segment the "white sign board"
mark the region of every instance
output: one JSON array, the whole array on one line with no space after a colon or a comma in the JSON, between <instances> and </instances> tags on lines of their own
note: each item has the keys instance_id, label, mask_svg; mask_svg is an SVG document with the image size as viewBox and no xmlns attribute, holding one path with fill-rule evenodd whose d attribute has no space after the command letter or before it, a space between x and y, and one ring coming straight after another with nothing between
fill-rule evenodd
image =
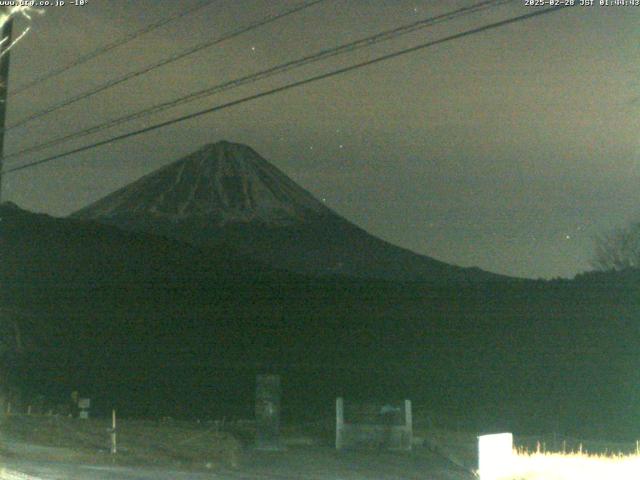
<instances>
[{"instance_id":1,"label":"white sign board","mask_svg":"<svg viewBox=\"0 0 640 480\"><path fill-rule=\"evenodd\" d=\"M500 434L485 435L478 437L479 469L479 475L481 480L497 480L503 478L508 478L509 474L513 471L513 437L511 433L502 433Z\"/></svg>"}]
</instances>

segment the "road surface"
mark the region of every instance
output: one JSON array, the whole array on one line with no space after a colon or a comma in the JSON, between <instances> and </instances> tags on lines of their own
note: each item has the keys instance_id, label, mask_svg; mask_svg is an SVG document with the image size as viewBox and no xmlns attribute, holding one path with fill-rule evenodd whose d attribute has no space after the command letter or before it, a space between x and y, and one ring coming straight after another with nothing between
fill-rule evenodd
<instances>
[{"instance_id":1,"label":"road surface","mask_svg":"<svg viewBox=\"0 0 640 480\"><path fill-rule=\"evenodd\" d=\"M338 452L328 447L292 448L283 452L266 452L248 451L240 468L193 472L147 467L102 466L49 462L31 462L14 460L4 461L0 474L0 480L210 480L393 480L473 480L474 476L436 453L426 450L408 453L372 452Z\"/></svg>"}]
</instances>

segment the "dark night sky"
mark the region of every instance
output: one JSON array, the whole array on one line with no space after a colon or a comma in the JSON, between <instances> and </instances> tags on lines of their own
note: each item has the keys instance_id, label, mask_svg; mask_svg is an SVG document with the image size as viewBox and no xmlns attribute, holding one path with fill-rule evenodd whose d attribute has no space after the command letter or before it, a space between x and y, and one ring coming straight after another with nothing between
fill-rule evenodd
<instances>
[{"instance_id":1,"label":"dark night sky","mask_svg":"<svg viewBox=\"0 0 640 480\"><path fill-rule=\"evenodd\" d=\"M571 276L587 268L594 235L637 218L640 211L639 111L640 79L639 7L595 7L576 7L457 40L323 81L7 176L3 196L28 209L59 215L67 214L125 184L208 143L223 139L246 143L343 216L383 239L448 262L526 277ZM8 133L6 153L56 136L325 48L474 2L407 0L327 0L319 5L168 66ZM254 20L297 3L289 0L222 0L210 6L9 100L9 124L56 102ZM146 0L89 0L85 7L52 7L33 19L33 31L12 51L10 89L117 38L195 2ZM326 70L530 11L521 0L511 4L430 28L393 41L190 104L65 146L74 146L230 100ZM34 156L6 161L9 167L64 150L60 147Z\"/></svg>"}]
</instances>

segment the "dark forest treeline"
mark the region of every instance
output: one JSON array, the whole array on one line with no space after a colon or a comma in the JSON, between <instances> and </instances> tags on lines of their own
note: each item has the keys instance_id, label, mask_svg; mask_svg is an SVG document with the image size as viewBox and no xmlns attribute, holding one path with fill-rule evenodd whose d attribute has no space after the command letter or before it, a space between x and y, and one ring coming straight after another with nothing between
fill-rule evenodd
<instances>
[{"instance_id":1,"label":"dark forest treeline","mask_svg":"<svg viewBox=\"0 0 640 480\"><path fill-rule=\"evenodd\" d=\"M103 227L10 212L2 214L2 304L20 322L26 352L13 360L12 379L29 394L63 398L76 388L94 397L98 409L116 405L126 416L251 416L255 373L268 371L283 374L285 414L293 418L331 414L333 397L396 399L407 397L431 410L460 418L479 430L502 429L635 437L640 413L637 356L640 349L640 297L638 272L588 274L571 281L518 281L485 285L356 281L338 277L314 279L270 270L224 252L204 251L155 237L127 234Z\"/></svg>"}]
</instances>

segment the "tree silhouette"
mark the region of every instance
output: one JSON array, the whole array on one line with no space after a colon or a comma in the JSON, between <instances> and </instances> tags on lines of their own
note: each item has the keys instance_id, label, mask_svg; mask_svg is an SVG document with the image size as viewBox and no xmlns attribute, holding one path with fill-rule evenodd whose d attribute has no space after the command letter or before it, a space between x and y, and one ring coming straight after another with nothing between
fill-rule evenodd
<instances>
[{"instance_id":1,"label":"tree silhouette","mask_svg":"<svg viewBox=\"0 0 640 480\"><path fill-rule=\"evenodd\" d=\"M595 243L595 252L591 263L595 269L605 271L616 270L616 271L634 268L640 268L640 222L635 222L626 227L616 229L604 235L597 237Z\"/></svg>"}]
</instances>

